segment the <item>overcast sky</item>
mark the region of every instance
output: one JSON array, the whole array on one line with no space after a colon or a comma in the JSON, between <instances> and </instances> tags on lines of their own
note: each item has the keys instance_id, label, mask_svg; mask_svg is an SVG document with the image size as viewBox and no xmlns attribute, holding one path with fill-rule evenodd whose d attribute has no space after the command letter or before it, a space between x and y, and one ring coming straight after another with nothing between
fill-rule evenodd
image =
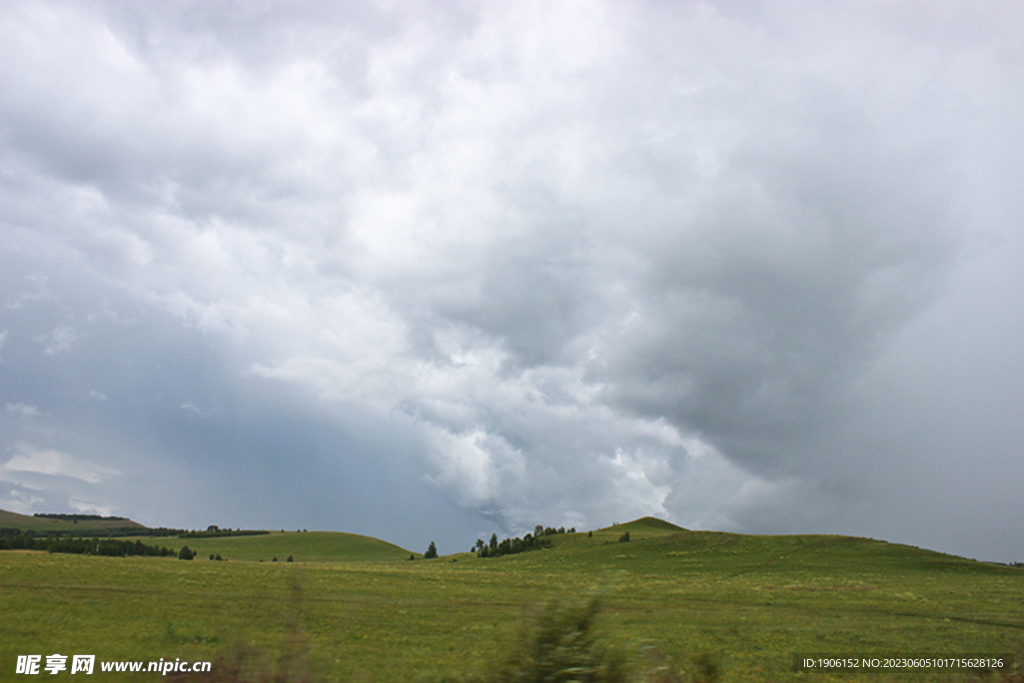
<instances>
[{"instance_id":1,"label":"overcast sky","mask_svg":"<svg viewBox=\"0 0 1024 683\"><path fill-rule=\"evenodd\" d=\"M652 514L689 528L761 533L839 533L875 537L988 560L1024 561L1024 4L1006 3L394 2L10 2L0 6L0 508L22 512L82 512L124 515L153 526L333 529L375 535L421 552L434 539L442 553L468 550L477 537L521 533L538 523L588 529Z\"/></svg>"}]
</instances>

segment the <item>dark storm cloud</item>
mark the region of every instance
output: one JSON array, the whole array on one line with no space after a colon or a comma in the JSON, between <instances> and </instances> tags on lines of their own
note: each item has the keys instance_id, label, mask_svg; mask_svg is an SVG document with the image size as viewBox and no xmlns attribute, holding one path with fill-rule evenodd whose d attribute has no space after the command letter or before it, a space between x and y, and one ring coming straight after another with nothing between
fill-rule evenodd
<instances>
[{"instance_id":1,"label":"dark storm cloud","mask_svg":"<svg viewBox=\"0 0 1024 683\"><path fill-rule=\"evenodd\" d=\"M1020 509L995 482L998 505L955 503L957 480L978 495L997 472L1019 472L1019 363L1020 212L1021 11L1014 5L934 6L464 3L425 7L363 3L167 3L10 3L3 8L0 112L3 292L0 328L6 506L28 511L59 506L152 514L152 523L220 523L350 527L410 543L444 526L446 548L498 528L516 533L538 522L588 526L654 513L686 525L744 530L861 532L1007 560L1024 542L1009 520ZM939 505L961 531L946 538L927 518ZM949 366L948 403L929 403ZM976 348L953 333L968 327L990 343Z\"/></svg>"}]
</instances>

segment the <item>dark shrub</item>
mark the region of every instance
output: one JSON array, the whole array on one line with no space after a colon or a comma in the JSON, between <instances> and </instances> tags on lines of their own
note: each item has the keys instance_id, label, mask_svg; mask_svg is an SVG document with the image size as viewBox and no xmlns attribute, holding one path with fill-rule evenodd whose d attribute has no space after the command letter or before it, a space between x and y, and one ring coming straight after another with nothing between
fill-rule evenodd
<instances>
[{"instance_id":1,"label":"dark shrub","mask_svg":"<svg viewBox=\"0 0 1024 683\"><path fill-rule=\"evenodd\" d=\"M626 683L625 659L597 636L593 627L599 608L597 601L592 599L584 602L565 605L555 602L543 607L532 626L523 634L519 647L513 647L506 664L495 672L491 680L496 683Z\"/></svg>"}]
</instances>

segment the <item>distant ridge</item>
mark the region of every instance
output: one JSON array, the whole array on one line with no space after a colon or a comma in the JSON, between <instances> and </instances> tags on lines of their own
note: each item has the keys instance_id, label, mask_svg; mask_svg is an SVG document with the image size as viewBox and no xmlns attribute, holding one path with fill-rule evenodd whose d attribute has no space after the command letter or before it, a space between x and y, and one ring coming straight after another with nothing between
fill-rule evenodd
<instances>
[{"instance_id":1,"label":"distant ridge","mask_svg":"<svg viewBox=\"0 0 1024 683\"><path fill-rule=\"evenodd\" d=\"M602 530L607 531L617 530L619 531L648 530L660 530L674 532L684 532L689 530L652 516L646 516L633 521L608 527Z\"/></svg>"},{"instance_id":2,"label":"distant ridge","mask_svg":"<svg viewBox=\"0 0 1024 683\"><path fill-rule=\"evenodd\" d=\"M43 532L96 530L101 531L115 529L147 529L148 527L126 518L118 517L112 517L65 515L60 516L47 514L35 516L30 516L4 510L0 510L0 528L17 529L22 531Z\"/></svg>"},{"instance_id":3,"label":"distant ridge","mask_svg":"<svg viewBox=\"0 0 1024 683\"><path fill-rule=\"evenodd\" d=\"M522 554L500 561L545 562L567 557L584 558L587 563L619 562L624 557L643 559L670 571L739 571L798 561L804 568L828 568L840 557L845 568L915 567L931 570L938 568L977 571L1000 567L999 563L987 563L922 548L863 537L822 534L762 535L690 530L650 515L635 520L589 531L545 536L551 541L550 552ZM413 552L378 538L345 532L266 531L224 534L203 532L181 535L182 530L150 528L128 519L103 517L99 519L38 517L0 510L0 533L20 531L54 535L138 538L152 544L151 537L175 537L173 544L186 543L203 558L219 555L234 560L263 561L284 560L291 556L297 561L316 562L406 560L423 558L421 553ZM468 559L476 553L453 553L449 558Z\"/></svg>"},{"instance_id":4,"label":"distant ridge","mask_svg":"<svg viewBox=\"0 0 1024 683\"><path fill-rule=\"evenodd\" d=\"M345 532L312 531L308 532L290 531L285 532L273 531L266 535L227 537L188 538L183 540L203 558L218 554L227 559L246 561L272 561L276 557L280 562L291 556L297 562L393 561L409 560L410 556L421 557L420 553L414 553L378 538Z\"/></svg>"}]
</instances>

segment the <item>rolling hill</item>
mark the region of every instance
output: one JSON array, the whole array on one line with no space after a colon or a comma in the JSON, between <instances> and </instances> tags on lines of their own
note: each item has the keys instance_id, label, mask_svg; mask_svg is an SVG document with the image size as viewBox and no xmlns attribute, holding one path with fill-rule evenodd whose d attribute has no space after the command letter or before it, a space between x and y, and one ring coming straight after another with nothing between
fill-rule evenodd
<instances>
[{"instance_id":1,"label":"rolling hill","mask_svg":"<svg viewBox=\"0 0 1024 683\"><path fill-rule=\"evenodd\" d=\"M133 536L129 533L118 537L126 541L139 541L148 545L165 546L177 550L185 545L198 553L197 559L206 559L219 554L224 559L240 561L284 561L290 556L297 562L370 562L390 560L408 560L410 556L420 556L383 540L353 533L317 531L311 532L295 532L275 531L253 535L196 537L182 538L176 535L158 536L145 535ZM0 528L35 532L57 532L80 535L84 532L103 532L112 530L149 529L139 523L124 519L77 519L28 516L0 509Z\"/></svg>"},{"instance_id":2,"label":"rolling hill","mask_svg":"<svg viewBox=\"0 0 1024 683\"><path fill-rule=\"evenodd\" d=\"M217 554L228 560L253 561L283 561L291 555L296 562L371 562L393 560L407 560L412 555L417 555L398 546L376 538L351 533L318 531L308 532L278 532L261 535L247 536L174 539L175 545L186 545L199 553L196 559L204 559Z\"/></svg>"},{"instance_id":3,"label":"rolling hill","mask_svg":"<svg viewBox=\"0 0 1024 683\"><path fill-rule=\"evenodd\" d=\"M139 530L148 528L132 520L111 518L95 519L78 519L28 516L0 509L0 528L17 529L22 531L43 532L59 531L64 532L80 532L84 530L102 530L134 528Z\"/></svg>"}]
</instances>

